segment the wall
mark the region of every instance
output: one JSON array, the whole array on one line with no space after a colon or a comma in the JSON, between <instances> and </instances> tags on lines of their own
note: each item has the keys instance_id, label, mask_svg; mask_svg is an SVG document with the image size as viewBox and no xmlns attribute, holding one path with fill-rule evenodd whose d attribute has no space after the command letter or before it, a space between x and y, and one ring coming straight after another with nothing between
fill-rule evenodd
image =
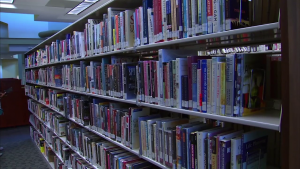
<instances>
[{"instance_id":1,"label":"wall","mask_svg":"<svg viewBox=\"0 0 300 169\"><path fill-rule=\"evenodd\" d=\"M19 67L18 59L2 59L2 78L15 78L19 77L19 70L18 65Z\"/></svg>"},{"instance_id":2,"label":"wall","mask_svg":"<svg viewBox=\"0 0 300 169\"><path fill-rule=\"evenodd\" d=\"M53 30L60 30L64 28L70 24L71 23L55 22L34 21L34 15L32 14L28 14L8 13L0 12L0 21L4 22L8 24L9 36L9 38L39 38L38 33L42 31Z\"/></svg>"},{"instance_id":3,"label":"wall","mask_svg":"<svg viewBox=\"0 0 300 169\"><path fill-rule=\"evenodd\" d=\"M48 22L48 30L59 30L63 29L71 24L72 23L58 22Z\"/></svg>"}]
</instances>

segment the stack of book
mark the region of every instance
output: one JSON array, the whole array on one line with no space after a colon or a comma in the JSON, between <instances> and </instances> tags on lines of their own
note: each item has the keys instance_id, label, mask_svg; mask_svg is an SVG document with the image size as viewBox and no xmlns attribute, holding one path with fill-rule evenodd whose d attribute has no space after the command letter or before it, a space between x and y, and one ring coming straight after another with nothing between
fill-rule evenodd
<instances>
[{"instance_id":1,"label":"stack of book","mask_svg":"<svg viewBox=\"0 0 300 169\"><path fill-rule=\"evenodd\" d=\"M84 30L70 32L66 34L64 39L59 39L32 53L27 55L25 62L26 67L38 66L50 63L86 57L108 52L119 50L150 44L185 38L213 33L221 32L239 28L276 22L278 21L279 5L279 1L274 1L266 3L259 0L250 1L238 0L168 0L143 0L143 5L134 9L108 8L106 13L97 19L87 19ZM245 38L249 35L242 34L241 37ZM229 39L229 37L222 37L221 40Z\"/></svg>"},{"instance_id":2,"label":"stack of book","mask_svg":"<svg viewBox=\"0 0 300 169\"><path fill-rule=\"evenodd\" d=\"M57 70L55 74L36 70L39 78L34 80L30 78L26 81L38 84L60 88L62 90L50 89L46 93L45 89L37 86L29 87L29 92L40 100L48 103L59 111L62 111L63 101L65 93L64 89L101 95L140 102L181 109L191 110L203 113L207 113L224 116L246 116L256 112L260 112L265 106L265 83L267 67L271 72L269 65L272 58L264 54L258 54L254 55L246 54L228 54L225 56L197 56L197 51L185 50L160 49L158 52L158 59L139 61L132 59L112 56L111 58L102 58L100 62L96 61L81 61L78 65L74 64L59 66L53 66L46 68ZM50 75L56 78L47 78Z\"/></svg>"}]
</instances>

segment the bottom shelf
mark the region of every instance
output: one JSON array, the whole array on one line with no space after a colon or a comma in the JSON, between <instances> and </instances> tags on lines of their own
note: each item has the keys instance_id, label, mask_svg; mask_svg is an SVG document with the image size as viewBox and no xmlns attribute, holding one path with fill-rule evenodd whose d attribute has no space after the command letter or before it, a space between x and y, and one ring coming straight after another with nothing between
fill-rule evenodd
<instances>
[{"instance_id":1,"label":"bottom shelf","mask_svg":"<svg viewBox=\"0 0 300 169\"><path fill-rule=\"evenodd\" d=\"M39 147L37 147L39 146L35 144L37 149L38 149L41 154L45 159L51 168L54 169L54 162L49 162L49 161L45 155L41 152ZM34 140L33 142L35 143Z\"/></svg>"}]
</instances>

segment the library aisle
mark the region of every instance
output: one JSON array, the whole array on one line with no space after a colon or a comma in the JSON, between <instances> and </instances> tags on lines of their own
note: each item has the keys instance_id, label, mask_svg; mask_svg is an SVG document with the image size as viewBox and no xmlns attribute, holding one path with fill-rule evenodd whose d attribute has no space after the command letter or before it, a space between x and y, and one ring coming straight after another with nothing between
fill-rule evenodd
<instances>
[{"instance_id":1,"label":"library aisle","mask_svg":"<svg viewBox=\"0 0 300 169\"><path fill-rule=\"evenodd\" d=\"M5 148L0 152L4 154L0 158L0 169L51 169L50 165L41 154L39 150L35 144L30 137L29 126L21 126L23 127L8 128L4 129L0 129L0 146Z\"/></svg>"}]
</instances>

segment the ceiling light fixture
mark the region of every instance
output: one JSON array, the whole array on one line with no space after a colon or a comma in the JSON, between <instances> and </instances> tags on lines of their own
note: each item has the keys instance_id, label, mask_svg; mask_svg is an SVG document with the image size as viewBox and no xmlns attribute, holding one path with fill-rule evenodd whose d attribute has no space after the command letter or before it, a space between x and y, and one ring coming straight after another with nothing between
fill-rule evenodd
<instances>
[{"instance_id":1,"label":"ceiling light fixture","mask_svg":"<svg viewBox=\"0 0 300 169\"><path fill-rule=\"evenodd\" d=\"M10 8L12 9L17 8L12 4L1 4L0 2L0 8Z\"/></svg>"},{"instance_id":2,"label":"ceiling light fixture","mask_svg":"<svg viewBox=\"0 0 300 169\"><path fill-rule=\"evenodd\" d=\"M77 15L91 6L95 3L99 1L100 0L83 0L83 2L82 2L67 13L68 14L73 15Z\"/></svg>"},{"instance_id":3,"label":"ceiling light fixture","mask_svg":"<svg viewBox=\"0 0 300 169\"><path fill-rule=\"evenodd\" d=\"M12 4L14 0L0 0L0 3L8 3Z\"/></svg>"}]
</instances>

